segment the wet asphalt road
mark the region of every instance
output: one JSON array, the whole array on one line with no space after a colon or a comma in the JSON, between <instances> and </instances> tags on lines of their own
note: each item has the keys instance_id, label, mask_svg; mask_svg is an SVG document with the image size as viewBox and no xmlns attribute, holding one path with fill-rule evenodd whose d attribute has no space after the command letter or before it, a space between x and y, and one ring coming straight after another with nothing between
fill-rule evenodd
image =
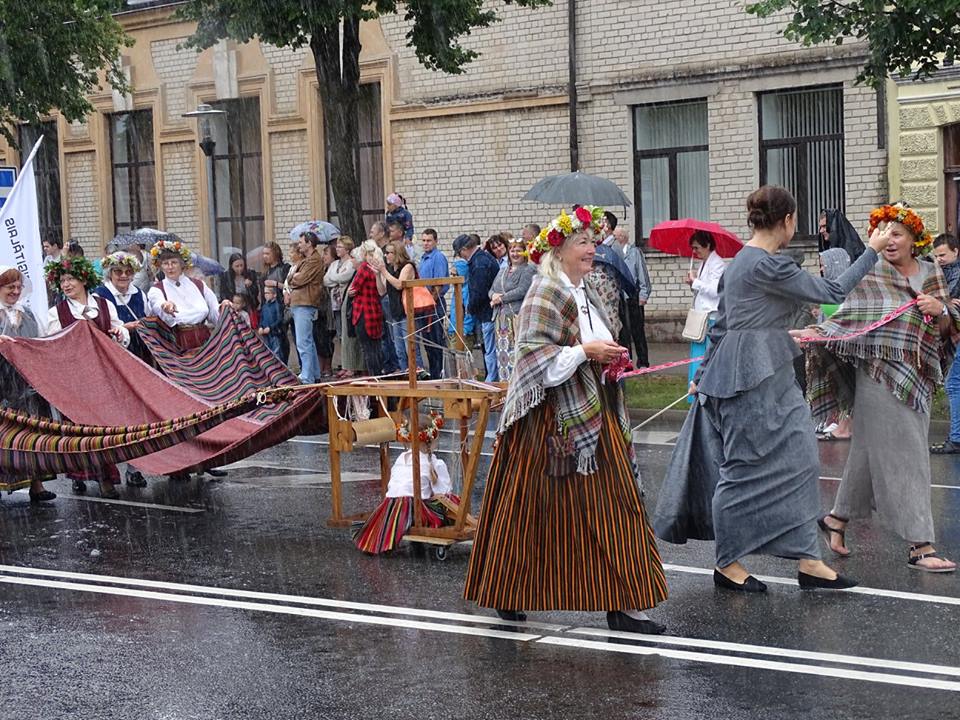
<instances>
[{"instance_id":1,"label":"wet asphalt road","mask_svg":"<svg viewBox=\"0 0 960 720\"><path fill-rule=\"evenodd\" d=\"M66 479L50 485L62 498L41 507L30 507L25 492L4 496L0 510L0 667L4 667L0 718L458 718L960 718L960 577L921 574L907 569L905 544L877 525L853 525L848 536L855 555L834 565L862 581L859 593L801 593L793 581L795 564L770 558L750 558L753 573L776 578L766 596L746 597L715 590L710 579L712 544L661 545L672 596L652 614L668 626L668 638L612 637L600 613L536 613L525 627L512 627L460 599L470 546L454 546L444 561L409 545L388 556L366 557L353 548L348 531L325 527L331 497L324 438L298 438L239 463L224 482L194 481L179 486L152 477L146 490L122 489L124 504L72 498ZM939 546L952 558L960 557L960 459L934 458L934 507ZM639 438L638 450L645 472L648 508L652 512L677 423L666 422ZM377 501L375 483L362 480L377 465L373 449L344 457L346 510L370 509ZM824 509L833 496L847 447L840 443L822 444Z\"/></svg>"}]
</instances>

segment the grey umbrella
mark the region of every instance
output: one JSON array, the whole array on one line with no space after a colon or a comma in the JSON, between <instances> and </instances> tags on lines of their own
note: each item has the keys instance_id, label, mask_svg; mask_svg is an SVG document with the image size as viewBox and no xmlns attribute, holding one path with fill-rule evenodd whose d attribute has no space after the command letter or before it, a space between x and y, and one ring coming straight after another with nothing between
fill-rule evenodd
<instances>
[{"instance_id":1,"label":"grey umbrella","mask_svg":"<svg viewBox=\"0 0 960 720\"><path fill-rule=\"evenodd\" d=\"M536 201L547 204L559 204L568 205L573 203L606 206L628 206L632 203L614 182L578 171L571 173L545 177L538 182L524 195L523 200Z\"/></svg>"}]
</instances>

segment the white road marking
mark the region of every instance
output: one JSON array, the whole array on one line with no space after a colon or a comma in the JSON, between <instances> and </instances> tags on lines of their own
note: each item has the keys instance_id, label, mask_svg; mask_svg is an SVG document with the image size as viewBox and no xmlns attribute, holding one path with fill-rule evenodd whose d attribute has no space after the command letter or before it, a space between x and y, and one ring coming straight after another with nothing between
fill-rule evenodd
<instances>
[{"instance_id":1,"label":"white road marking","mask_svg":"<svg viewBox=\"0 0 960 720\"><path fill-rule=\"evenodd\" d=\"M571 630L577 634L628 639L632 644L618 644L566 637L547 637L518 630L472 627L292 606L137 589L51 579L0 575L0 583L99 594L132 597L141 599L291 615L352 623L412 629L544 644L630 654L651 655L686 661L906 686L960 692L960 683L917 674L903 675L886 672L871 672L840 667L814 665L673 649L648 644L682 646L811 660L837 664L874 667L935 675L960 675L960 668L838 655L665 636L647 636L585 628ZM168 583L0 565L0 570L39 575L87 578L102 582L115 580L120 583L172 588L182 591L195 588L202 592L246 596L290 598L303 605L309 600L365 610L385 608L395 614L425 614L446 619L465 619L472 622L489 620L475 616L337 601ZM565 626L552 626L557 632L565 630ZM491 617L492 624L504 624ZM534 629L529 622L524 629Z\"/></svg>"},{"instance_id":2,"label":"white road marking","mask_svg":"<svg viewBox=\"0 0 960 720\"><path fill-rule=\"evenodd\" d=\"M709 649L757 655L767 655L816 661L827 663L852 665L930 674L960 676L960 667L908 662L775 647L663 635L657 636L606 630L598 628L572 628L566 632L572 634L599 637L615 637L639 642Z\"/></svg>"},{"instance_id":3,"label":"white road marking","mask_svg":"<svg viewBox=\"0 0 960 720\"><path fill-rule=\"evenodd\" d=\"M936 689L960 692L960 682L948 681L912 675L897 675L889 673L879 673L795 663L780 662L768 660L730 656L646 646L617 644L562 637L543 637L535 642L542 644L641 655L655 655L667 658L720 665L787 672L842 679L857 680L927 689Z\"/></svg>"},{"instance_id":4,"label":"white road marking","mask_svg":"<svg viewBox=\"0 0 960 720\"><path fill-rule=\"evenodd\" d=\"M955 485L935 484L930 484L932 485L929 487L943 489L960 490L960 486ZM839 477L821 476L820 480L839 482L843 479Z\"/></svg>"},{"instance_id":5,"label":"white road marking","mask_svg":"<svg viewBox=\"0 0 960 720\"><path fill-rule=\"evenodd\" d=\"M518 626L548 631L559 631L569 626L533 622L519 623L502 620L494 616L475 615L432 610L293 595L195 585L112 576L16 566L0 565L0 572L91 582L110 583L142 588L198 593L220 596L328 607L447 620L514 627Z\"/></svg>"},{"instance_id":6,"label":"white road marking","mask_svg":"<svg viewBox=\"0 0 960 720\"><path fill-rule=\"evenodd\" d=\"M96 585L41 579L0 576L0 583L31 586L100 594L141 598L152 600L285 614L356 623L405 628L524 641L533 640L541 636L517 631L470 627L361 614L318 610L302 607L268 604L217 598L139 590L101 585Z\"/></svg>"},{"instance_id":7,"label":"white road marking","mask_svg":"<svg viewBox=\"0 0 960 720\"><path fill-rule=\"evenodd\" d=\"M92 496L78 495L73 495L65 493L58 493L57 499L84 501L85 502L103 503L127 506L148 508L174 512L191 513L201 513L205 512L205 508L195 508L131 501L119 499L111 499Z\"/></svg>"},{"instance_id":8,"label":"white road marking","mask_svg":"<svg viewBox=\"0 0 960 720\"><path fill-rule=\"evenodd\" d=\"M829 592L841 592L899 599L920 602L960 606L960 597L914 593L877 588L865 587L860 586L843 590L837 590ZM713 568L704 568L692 566L675 565L664 563L664 570L690 574L713 575ZM759 579L767 583L779 584L798 587L797 579L761 575L754 575Z\"/></svg>"}]
</instances>

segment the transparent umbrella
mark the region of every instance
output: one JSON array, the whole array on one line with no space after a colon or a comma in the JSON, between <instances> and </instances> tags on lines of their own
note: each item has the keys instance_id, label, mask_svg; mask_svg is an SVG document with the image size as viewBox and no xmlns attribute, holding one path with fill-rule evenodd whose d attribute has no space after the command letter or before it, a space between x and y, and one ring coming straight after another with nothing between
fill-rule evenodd
<instances>
[{"instance_id":1,"label":"transparent umbrella","mask_svg":"<svg viewBox=\"0 0 960 720\"><path fill-rule=\"evenodd\" d=\"M306 232L313 232L317 234L322 243L329 243L334 239L340 237L341 233L339 228L331 223L320 220L312 220L299 224L290 231L290 239L295 242L299 239L300 235Z\"/></svg>"}]
</instances>

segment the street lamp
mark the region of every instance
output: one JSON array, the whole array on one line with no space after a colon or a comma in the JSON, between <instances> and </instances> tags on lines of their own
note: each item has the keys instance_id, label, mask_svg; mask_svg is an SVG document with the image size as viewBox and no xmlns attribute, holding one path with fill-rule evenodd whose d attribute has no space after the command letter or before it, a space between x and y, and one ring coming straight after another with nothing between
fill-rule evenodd
<instances>
[{"instance_id":1,"label":"street lamp","mask_svg":"<svg viewBox=\"0 0 960 720\"><path fill-rule=\"evenodd\" d=\"M211 248L215 257L219 259L220 252L216 220L214 177L214 163L213 159L216 143L212 135L213 119L227 114L224 110L215 109L207 103L200 103L195 110L183 113L182 117L190 118L195 117L198 121L198 144L206 158L207 172L208 216L210 230Z\"/></svg>"}]
</instances>

